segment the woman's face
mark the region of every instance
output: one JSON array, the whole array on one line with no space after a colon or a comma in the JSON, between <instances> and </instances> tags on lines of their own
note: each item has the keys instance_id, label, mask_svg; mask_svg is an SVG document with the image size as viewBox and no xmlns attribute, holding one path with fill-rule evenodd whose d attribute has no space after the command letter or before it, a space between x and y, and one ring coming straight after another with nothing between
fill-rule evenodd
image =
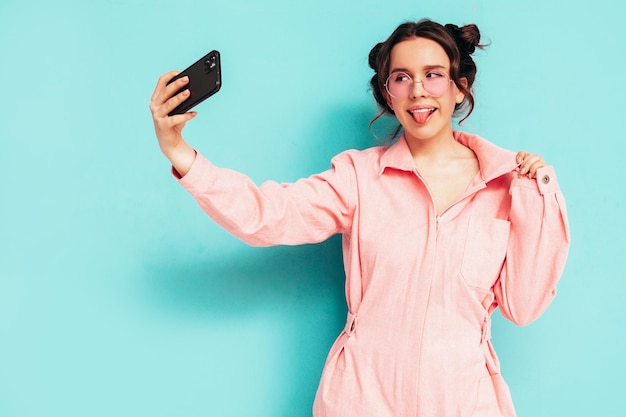
<instances>
[{"instance_id":1,"label":"woman's face","mask_svg":"<svg viewBox=\"0 0 626 417\"><path fill-rule=\"evenodd\" d=\"M392 96L386 90L387 100L405 131L405 136L409 142L416 140L442 139L452 135L452 129L451 120L455 105L462 102L464 96L452 81L448 82L446 86L450 70L450 61L444 49L436 42L426 38L414 37L401 42L395 45L391 52L389 74L405 73L414 81L405 89L406 93ZM444 80L439 80L439 88L433 88L432 79L444 76ZM408 77L401 78L397 77L389 81L399 83L408 80ZM427 90L421 81L430 78L427 82ZM441 92L442 81L445 91Z\"/></svg>"}]
</instances>

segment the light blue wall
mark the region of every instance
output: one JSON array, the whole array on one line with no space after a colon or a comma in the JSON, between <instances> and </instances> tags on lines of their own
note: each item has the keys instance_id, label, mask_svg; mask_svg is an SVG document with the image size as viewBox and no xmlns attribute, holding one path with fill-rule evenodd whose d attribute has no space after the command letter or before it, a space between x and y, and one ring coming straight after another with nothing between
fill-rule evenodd
<instances>
[{"instance_id":1,"label":"light blue wall","mask_svg":"<svg viewBox=\"0 0 626 417\"><path fill-rule=\"evenodd\" d=\"M370 0L264 1L67 0L34 2L1 0L0 17L0 417L198 416L307 417L327 350L342 327L345 309L339 239L304 247L249 248L215 226L171 178L154 136L147 104L157 77L168 69L181 69L214 47L223 53L223 91L199 107L200 115L185 130L190 143L218 164L241 170L259 182L268 179L288 181L326 169L332 156L344 149L373 145L366 123L377 112L367 90L369 49L405 20L429 17L443 22L476 23L493 44L478 56L477 109L464 127L509 148L537 151L556 166L568 203L573 239L569 262L554 304L540 320L524 329L496 319L493 338L520 417L554 417L623 416L626 330L624 151L623 117L625 88L623 18L616 1L598 0L590 3L533 1L374 1Z\"/></svg>"}]
</instances>

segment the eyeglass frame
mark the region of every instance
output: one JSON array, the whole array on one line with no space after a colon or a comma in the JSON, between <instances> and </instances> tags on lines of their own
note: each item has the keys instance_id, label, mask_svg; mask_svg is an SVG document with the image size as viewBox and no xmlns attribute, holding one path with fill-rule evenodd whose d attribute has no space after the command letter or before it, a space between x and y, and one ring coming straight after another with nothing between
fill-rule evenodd
<instances>
[{"instance_id":1,"label":"eyeglass frame","mask_svg":"<svg viewBox=\"0 0 626 417\"><path fill-rule=\"evenodd\" d=\"M413 84L412 89L416 83L422 83L422 89L432 96L437 98L443 96L448 89L450 88L449 83L454 81L446 71L439 71L430 70L425 73L425 77L430 73L435 72L444 75L448 80L448 85L445 91L438 95L434 95L425 88L424 83L424 79L418 80L416 81L410 74L405 71L397 71L391 72L384 83L385 89L389 95L393 98L400 98L392 94L389 90L389 81L393 74L403 74L410 78ZM412 94L410 88L408 95Z\"/></svg>"}]
</instances>

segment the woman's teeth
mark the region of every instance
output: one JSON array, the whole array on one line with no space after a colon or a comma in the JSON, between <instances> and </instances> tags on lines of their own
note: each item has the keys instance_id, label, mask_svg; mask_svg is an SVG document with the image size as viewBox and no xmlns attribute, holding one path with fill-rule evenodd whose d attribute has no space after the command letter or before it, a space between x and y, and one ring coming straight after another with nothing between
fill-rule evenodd
<instances>
[{"instance_id":1,"label":"woman's teeth","mask_svg":"<svg viewBox=\"0 0 626 417\"><path fill-rule=\"evenodd\" d=\"M435 108L419 108L421 109L416 109L408 111L412 114L417 113L424 113L431 112L435 110Z\"/></svg>"}]
</instances>

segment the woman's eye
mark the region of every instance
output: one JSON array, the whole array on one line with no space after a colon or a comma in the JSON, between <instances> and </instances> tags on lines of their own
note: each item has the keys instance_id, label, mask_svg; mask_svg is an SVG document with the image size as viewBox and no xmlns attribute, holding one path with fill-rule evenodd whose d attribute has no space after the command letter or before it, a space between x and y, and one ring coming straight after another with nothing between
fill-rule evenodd
<instances>
[{"instance_id":1,"label":"woman's eye","mask_svg":"<svg viewBox=\"0 0 626 417\"><path fill-rule=\"evenodd\" d=\"M403 73L397 73L399 74L395 74L393 78L394 82L399 83L404 83L410 80L410 78L407 74Z\"/></svg>"},{"instance_id":2,"label":"woman's eye","mask_svg":"<svg viewBox=\"0 0 626 417\"><path fill-rule=\"evenodd\" d=\"M441 72L435 71L431 71L427 73L426 72L425 78L434 78L445 77L445 75Z\"/></svg>"}]
</instances>

